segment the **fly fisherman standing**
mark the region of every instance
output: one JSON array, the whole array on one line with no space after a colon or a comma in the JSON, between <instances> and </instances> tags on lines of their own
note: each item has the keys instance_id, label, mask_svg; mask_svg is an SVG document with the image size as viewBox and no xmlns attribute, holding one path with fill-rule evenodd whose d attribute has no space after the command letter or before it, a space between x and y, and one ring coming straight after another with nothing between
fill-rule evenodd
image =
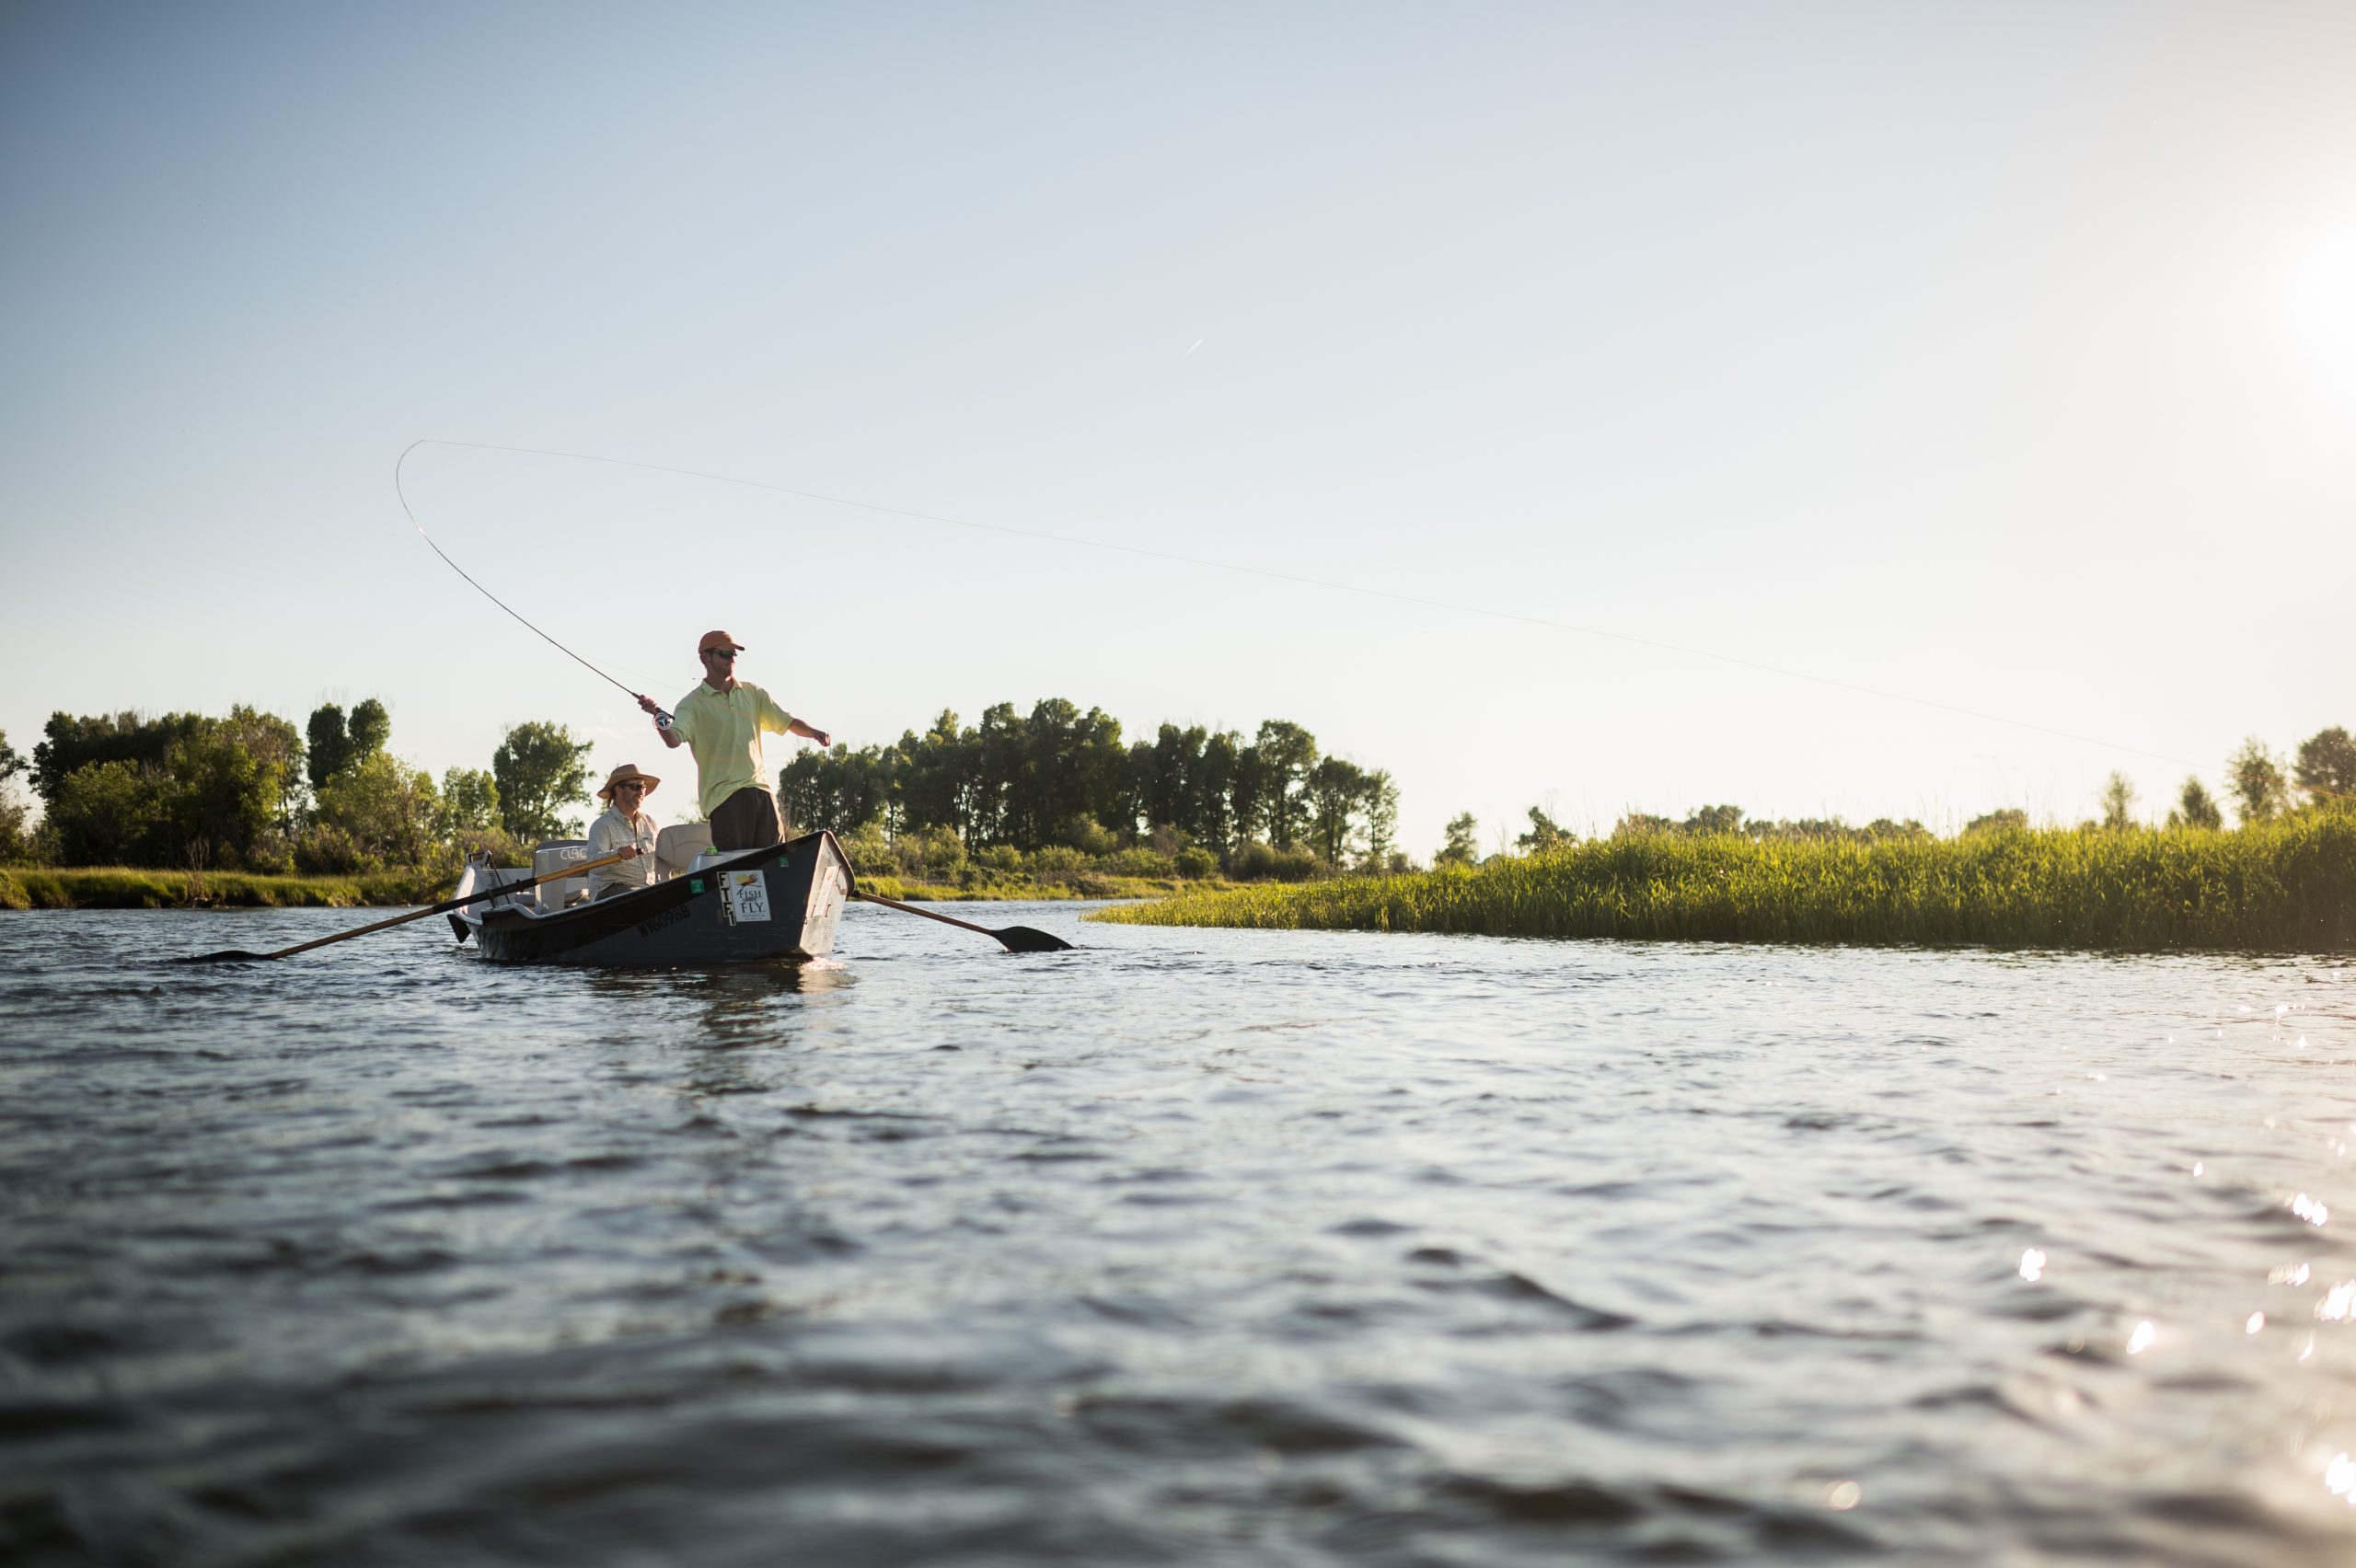
<instances>
[{"instance_id":1,"label":"fly fisherman standing","mask_svg":"<svg viewBox=\"0 0 2356 1568\"><path fill-rule=\"evenodd\" d=\"M736 679L733 663L743 650L725 630L712 630L700 638L698 650L704 672L702 683L677 703L676 713L665 715L651 698L639 696L640 707L655 717L657 730L666 747L689 746L699 769L699 803L710 824L714 850L726 851L765 847L782 841L782 828L764 764L761 736L764 732L803 736L824 747L831 744L830 735L787 713L763 688Z\"/></svg>"}]
</instances>

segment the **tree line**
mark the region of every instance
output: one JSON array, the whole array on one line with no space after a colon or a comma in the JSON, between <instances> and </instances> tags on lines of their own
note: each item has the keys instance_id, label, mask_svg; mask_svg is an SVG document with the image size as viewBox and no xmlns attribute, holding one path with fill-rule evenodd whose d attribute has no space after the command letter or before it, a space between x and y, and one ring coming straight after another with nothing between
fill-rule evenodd
<instances>
[{"instance_id":1,"label":"tree line","mask_svg":"<svg viewBox=\"0 0 2356 1568\"><path fill-rule=\"evenodd\" d=\"M0 859L323 874L456 865L474 852L511 862L539 839L578 836L590 746L558 723L530 722L510 728L486 768L450 767L439 780L392 753L390 713L374 698L350 709L322 704L303 725L241 705L225 716L52 713L29 760L0 742ZM952 711L890 744L802 751L780 769L780 807L792 826L914 842L949 835L970 851L1114 853L1145 847L1185 874L1302 877L1335 870L1404 867L1395 842L1399 793L1389 774L1323 754L1310 731L1287 720L1268 720L1253 732L1162 723L1151 740L1126 741L1117 719L1052 698L1024 712L1000 702L967 726ZM36 830L9 780L27 778L44 812Z\"/></svg>"},{"instance_id":2,"label":"tree line","mask_svg":"<svg viewBox=\"0 0 2356 1568\"><path fill-rule=\"evenodd\" d=\"M1216 865L1245 874L1306 875L1323 869L1386 867L1401 858L1395 842L1399 795L1390 774L1323 754L1311 732L1292 721L1268 720L1247 741L1240 731L1161 723L1151 740L1125 741L1120 722L1099 709L1049 698L1022 714L1011 702L993 705L971 726L945 709L924 732L910 730L891 744L802 752L782 768L777 793L787 819L799 829L829 828L843 836L874 824L889 837L947 831L974 851L1004 847L1029 853L1061 846L1100 855L1149 842L1199 874Z\"/></svg>"},{"instance_id":3,"label":"tree line","mask_svg":"<svg viewBox=\"0 0 2356 1568\"><path fill-rule=\"evenodd\" d=\"M514 860L530 843L579 831L569 812L585 791L588 743L575 741L562 725L531 721L509 729L486 769L451 767L439 779L391 754L389 711L372 698L350 710L328 703L312 711L303 731L281 717L239 705L226 716L52 713L29 759L0 736L0 859L54 863L337 874L399 868L455 868L470 852ZM39 827L29 827L29 805L13 788L22 776L43 808Z\"/></svg>"},{"instance_id":4,"label":"tree line","mask_svg":"<svg viewBox=\"0 0 2356 1568\"><path fill-rule=\"evenodd\" d=\"M373 698L351 708L321 704L303 726L241 705L225 716L53 713L29 758L0 735L0 859L329 874L394 868L451 869L471 852L514 863L540 839L578 836L591 748L560 724L536 721L509 728L486 768L449 767L439 779L392 755L390 713ZM1188 875L1298 878L1345 870L1405 870L1411 863L1396 843L1399 791L1388 773L1323 754L1311 732L1288 720L1267 720L1253 732L1161 723L1151 740L1126 741L1117 719L1053 698L1022 713L1000 702L968 727L952 711L889 744L799 753L780 771L779 803L791 824L912 844L949 837L971 851L1102 855L1148 847ZM2332 725L2282 755L2251 737L2226 760L2225 801L2189 777L2165 818L2168 827L2222 829L2227 802L2245 824L2356 799L2356 736ZM1921 822L1883 819L1857 827L1834 819L1757 820L1730 804L1702 807L1680 819L1631 811L1612 834L1740 835L1756 838L1842 838L1861 842L1928 835ZM2135 788L2114 772L2087 829L2137 826ZM1525 855L1569 846L1578 837L1535 805L1512 847ZM1449 822L1435 864L1479 861L1476 819L1466 813ZM2027 825L2027 813L2008 808L1972 818L1966 834ZM24 780L43 809L37 828L17 782Z\"/></svg>"},{"instance_id":5,"label":"tree line","mask_svg":"<svg viewBox=\"0 0 2356 1568\"><path fill-rule=\"evenodd\" d=\"M2246 739L2226 762L2226 790L2241 824L2275 821L2293 813L2356 803L2356 737L2342 726L2330 726L2302 742L2291 757L2277 754L2257 736ZM1836 819L1751 819L1737 805L1702 806L1681 819L1639 812L1627 813L1614 824L1612 838L1655 834L1678 836L1733 835L1761 840L1833 840L1861 843L1934 836L1921 821L1882 818L1859 827ZM2197 775L2186 778L2164 824L2169 828L2223 829L2223 808ZM2137 791L2123 772L2112 772L2099 795L2100 815L2079 824L2082 831L2122 831L2137 827ZM1467 812L1448 822L1435 866L1470 866L1480 862L1477 819ZM1514 848L1521 854L1537 854L1575 845L1578 836L1535 805L1528 811L1530 829L1515 837ZM2004 807L1973 817L1960 830L1964 836L2029 827L2027 811Z\"/></svg>"}]
</instances>

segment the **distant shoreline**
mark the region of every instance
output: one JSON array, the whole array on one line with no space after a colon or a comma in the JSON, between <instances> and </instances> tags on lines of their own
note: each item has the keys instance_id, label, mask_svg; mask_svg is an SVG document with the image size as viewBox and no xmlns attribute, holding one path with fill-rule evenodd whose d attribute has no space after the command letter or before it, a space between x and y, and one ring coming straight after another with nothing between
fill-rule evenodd
<instances>
[{"instance_id":1,"label":"distant shoreline","mask_svg":"<svg viewBox=\"0 0 2356 1568\"><path fill-rule=\"evenodd\" d=\"M1454 870L1196 894L1098 912L1091 919L1153 925L1745 942L2044 948L2084 951L2343 952L2356 950L2356 812L2334 809L2225 832L2205 829L2092 831L2010 829L1953 839L1763 841L1734 836L1636 835Z\"/></svg>"},{"instance_id":2,"label":"distant shoreline","mask_svg":"<svg viewBox=\"0 0 2356 1568\"><path fill-rule=\"evenodd\" d=\"M304 907L405 907L432 904L452 895L450 881L411 870L349 876L271 875L237 872L194 872L139 868L0 866L0 911L95 909L183 910ZM1051 901L1157 898L1201 884L1171 880L1087 875L1077 883L1013 882L967 887L883 876L860 878L860 887L906 902Z\"/></svg>"}]
</instances>

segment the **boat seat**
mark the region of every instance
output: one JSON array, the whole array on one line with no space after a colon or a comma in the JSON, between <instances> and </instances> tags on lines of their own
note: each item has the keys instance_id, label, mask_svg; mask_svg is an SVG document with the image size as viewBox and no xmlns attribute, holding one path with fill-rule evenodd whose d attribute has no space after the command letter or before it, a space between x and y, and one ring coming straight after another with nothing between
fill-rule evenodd
<instances>
[{"instance_id":1,"label":"boat seat","mask_svg":"<svg viewBox=\"0 0 2356 1568\"><path fill-rule=\"evenodd\" d=\"M658 869L664 877L676 876L689 870L698 855L710 852L712 846L712 830L708 821L663 827L657 835L656 857Z\"/></svg>"},{"instance_id":2,"label":"boat seat","mask_svg":"<svg viewBox=\"0 0 2356 1568\"><path fill-rule=\"evenodd\" d=\"M588 859L586 839L545 841L535 847L532 874L536 878L548 876ZM585 875L574 875L546 882L535 894L541 910L557 910L564 907L589 894L589 878Z\"/></svg>"}]
</instances>

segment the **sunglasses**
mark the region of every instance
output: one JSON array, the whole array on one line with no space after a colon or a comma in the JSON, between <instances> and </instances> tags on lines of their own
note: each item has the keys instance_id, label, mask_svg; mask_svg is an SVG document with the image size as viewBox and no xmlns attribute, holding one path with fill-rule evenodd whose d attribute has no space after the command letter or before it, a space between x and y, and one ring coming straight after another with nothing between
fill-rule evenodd
<instances>
[{"instance_id":1,"label":"sunglasses","mask_svg":"<svg viewBox=\"0 0 2356 1568\"><path fill-rule=\"evenodd\" d=\"M642 793L645 787L641 781L623 781L613 786L613 792L618 793L625 792Z\"/></svg>"},{"instance_id":2,"label":"sunglasses","mask_svg":"<svg viewBox=\"0 0 2356 1568\"><path fill-rule=\"evenodd\" d=\"M721 662L734 662L738 650L716 650L707 651L705 656Z\"/></svg>"}]
</instances>

